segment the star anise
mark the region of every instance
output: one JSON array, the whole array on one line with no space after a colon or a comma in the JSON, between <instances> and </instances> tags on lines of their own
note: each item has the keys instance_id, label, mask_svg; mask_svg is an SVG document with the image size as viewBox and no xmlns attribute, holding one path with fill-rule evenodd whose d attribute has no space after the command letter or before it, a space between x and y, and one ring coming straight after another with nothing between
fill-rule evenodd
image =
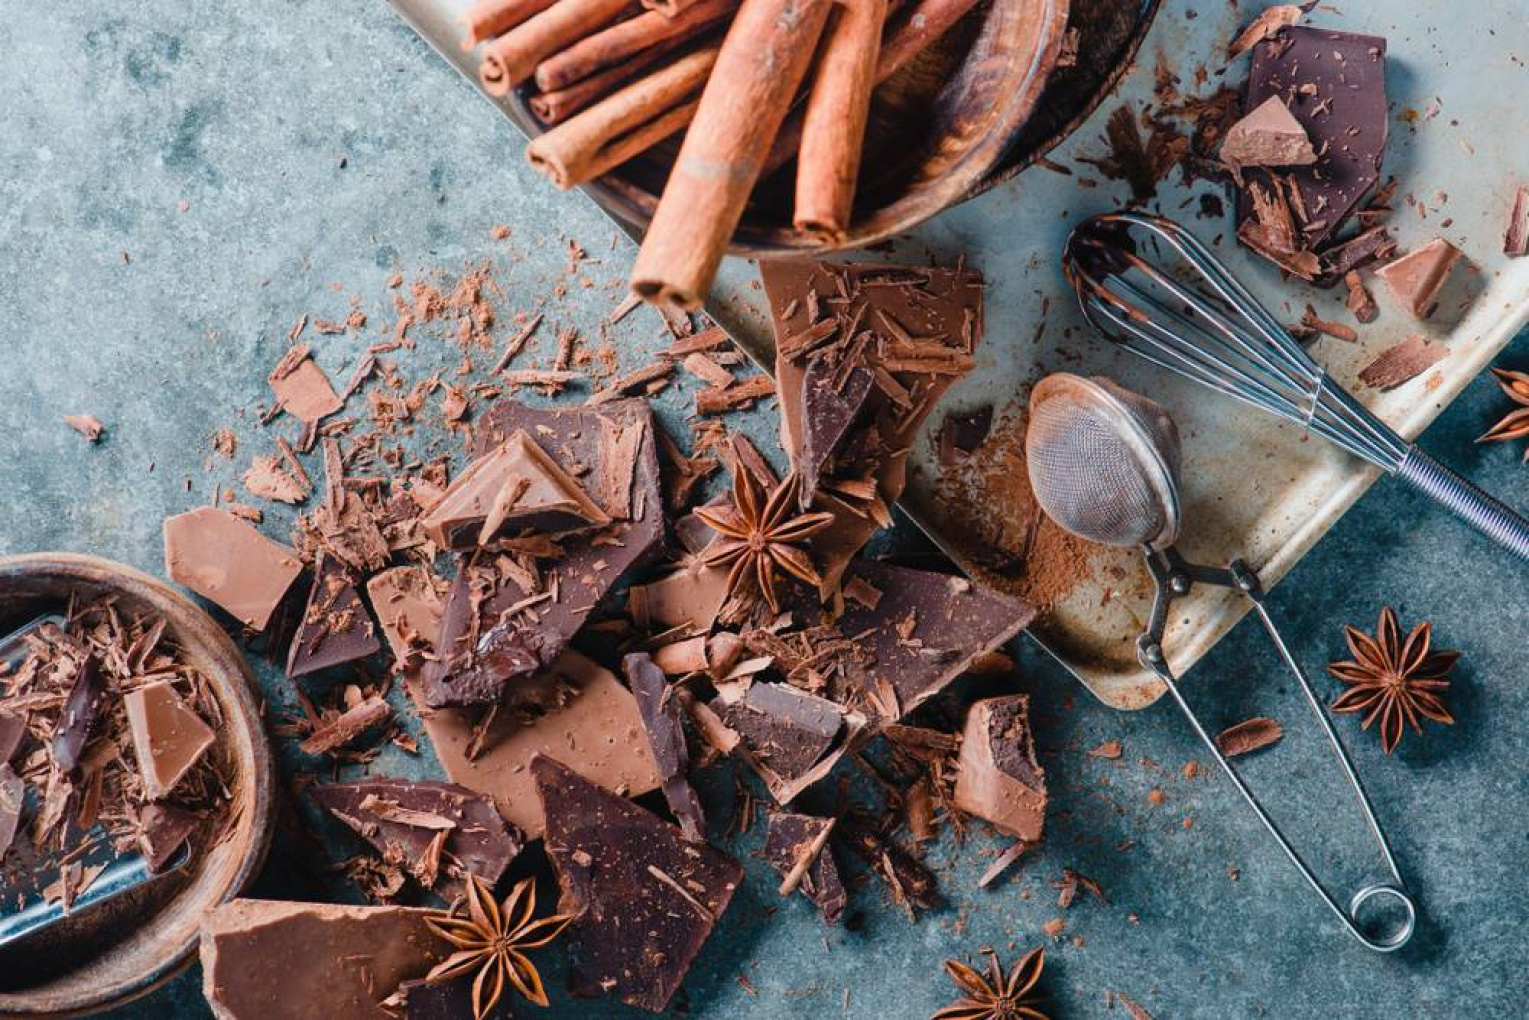
<instances>
[{"instance_id":1,"label":"star anise","mask_svg":"<svg viewBox=\"0 0 1529 1020\"><path fill-rule=\"evenodd\" d=\"M1519 407L1509 413L1477 440L1479 441L1500 441L1529 437L1529 373L1501 369L1493 367L1492 371L1502 389Z\"/></svg>"},{"instance_id":2,"label":"star anise","mask_svg":"<svg viewBox=\"0 0 1529 1020\"><path fill-rule=\"evenodd\" d=\"M475 874L470 874L464 903L446 912L436 912L425 919L430 928L458 950L431 970L425 980L432 983L444 982L477 970L471 990L475 1020L482 1020L502 998L506 979L527 999L541 1006L549 1005L542 979L523 952L549 944L573 919L575 915L561 914L533 920L535 909L534 879L521 880L502 904L495 904L490 886Z\"/></svg>"},{"instance_id":3,"label":"star anise","mask_svg":"<svg viewBox=\"0 0 1529 1020\"><path fill-rule=\"evenodd\" d=\"M1422 716L1447 725L1455 722L1442 701L1449 684L1448 676L1460 654L1456 651L1431 649L1431 624L1419 623L1403 642L1395 612L1389 606L1383 609L1373 638L1352 627L1345 627L1348 646L1353 659L1330 664L1329 673L1350 687L1331 704L1335 713L1365 713L1361 726L1367 729L1378 719L1383 750L1389 755L1403 736L1404 724L1410 723L1415 731L1422 733Z\"/></svg>"},{"instance_id":4,"label":"star anise","mask_svg":"<svg viewBox=\"0 0 1529 1020\"><path fill-rule=\"evenodd\" d=\"M698 508L695 513L720 536L708 546L703 559L708 566L729 567L728 588L730 596L751 580L773 611L780 611L775 587L776 571L783 571L814 587L822 581L803 545L804 540L828 527L835 518L827 512L797 513L799 480L793 471L765 498L749 470L741 466L735 471L731 506Z\"/></svg>"},{"instance_id":5,"label":"star anise","mask_svg":"<svg viewBox=\"0 0 1529 1020\"><path fill-rule=\"evenodd\" d=\"M1044 961L1044 948L1036 948L1021 958L1005 976L996 954L988 950L988 974L984 975L959 961L949 960L945 963L946 971L964 993L963 997L935 1013L931 1020L1047 1020L1047 1016L1037 1007L1041 997L1033 994L1042 972Z\"/></svg>"}]
</instances>

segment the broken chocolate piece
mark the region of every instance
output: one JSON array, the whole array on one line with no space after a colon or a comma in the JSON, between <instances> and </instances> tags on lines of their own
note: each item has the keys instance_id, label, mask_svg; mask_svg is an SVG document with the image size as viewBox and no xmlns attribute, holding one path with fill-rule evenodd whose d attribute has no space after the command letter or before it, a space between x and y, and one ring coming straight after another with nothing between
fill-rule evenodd
<instances>
[{"instance_id":1,"label":"broken chocolate piece","mask_svg":"<svg viewBox=\"0 0 1529 1020\"><path fill-rule=\"evenodd\" d=\"M749 686L741 699L734 703L712 703L725 723L739 733L754 765L762 769L767 779L772 775L780 784L790 784L810 774L835 746L846 725L844 712L834 703L783 684L756 683Z\"/></svg>"},{"instance_id":2,"label":"broken chocolate piece","mask_svg":"<svg viewBox=\"0 0 1529 1020\"><path fill-rule=\"evenodd\" d=\"M1296 26L1282 29L1257 44L1253 51L1245 109L1256 110L1273 97L1279 97L1305 131L1317 155L1317 162L1280 174L1296 192L1301 209L1303 248L1318 249L1347 221L1379 179L1389 121L1384 78L1385 38ZM1252 210L1243 203L1244 219Z\"/></svg>"},{"instance_id":3,"label":"broken chocolate piece","mask_svg":"<svg viewBox=\"0 0 1529 1020\"><path fill-rule=\"evenodd\" d=\"M170 681L160 681L129 691L123 698L130 728L136 761L148 800L160 800L168 795L215 741L215 733L200 716L182 701Z\"/></svg>"},{"instance_id":4,"label":"broken chocolate piece","mask_svg":"<svg viewBox=\"0 0 1529 1020\"><path fill-rule=\"evenodd\" d=\"M523 428L517 430L501 443L469 464L421 519L421 525L428 536L443 548L466 549L487 543L501 533L519 531L557 532L609 524L612 517L596 504L573 477L566 473Z\"/></svg>"},{"instance_id":5,"label":"broken chocolate piece","mask_svg":"<svg viewBox=\"0 0 1529 1020\"><path fill-rule=\"evenodd\" d=\"M407 680L418 683L422 671L425 653L433 649L435 638L440 633L444 599L432 574L423 566L400 566L374 575L367 581L367 591L381 629L398 664Z\"/></svg>"},{"instance_id":6,"label":"broken chocolate piece","mask_svg":"<svg viewBox=\"0 0 1529 1020\"><path fill-rule=\"evenodd\" d=\"M1344 282L1348 290L1346 306L1360 323L1371 323L1378 317L1378 308L1371 293L1357 270L1350 270L1344 276Z\"/></svg>"},{"instance_id":7,"label":"broken chocolate piece","mask_svg":"<svg viewBox=\"0 0 1529 1020\"><path fill-rule=\"evenodd\" d=\"M677 703L671 697L664 673L647 653L633 653L623 657L623 669L642 718L666 800L688 838L699 841L705 839L705 816L698 797L688 781L689 757Z\"/></svg>"},{"instance_id":8,"label":"broken chocolate piece","mask_svg":"<svg viewBox=\"0 0 1529 1020\"><path fill-rule=\"evenodd\" d=\"M419 978L451 953L452 946L431 931L425 920L433 911L393 906L369 907L329 904L238 899L215 908L202 920L200 957L203 969L203 991L217 1016L231 1020L265 1020L274 1016L300 1020L378 1020L386 1016L378 1004L404 981Z\"/></svg>"},{"instance_id":9,"label":"broken chocolate piece","mask_svg":"<svg viewBox=\"0 0 1529 1020\"><path fill-rule=\"evenodd\" d=\"M559 464L581 465L600 477L627 472L606 463L618 455L604 440L614 428L637 430L634 446L623 440L619 449L633 450L628 515L606 527L567 536L561 540L561 554L549 562L550 577L526 570L506 570L499 558L466 566L448 598L437 646L440 656L423 671L425 698L432 707L496 704L515 681L528 677L554 661L611 588L629 569L647 558L660 545L665 525L651 410L642 399L624 399L593 407L538 409L505 399L498 402L481 419L474 437L475 451L486 452L520 430L536 436L538 444Z\"/></svg>"},{"instance_id":10,"label":"broken chocolate piece","mask_svg":"<svg viewBox=\"0 0 1529 1020\"><path fill-rule=\"evenodd\" d=\"M491 797L502 815L533 840L543 834L543 820L528 763L539 753L562 755L572 760L581 776L624 795L638 796L661 786L634 697L611 672L571 650L558 659L548 671L523 684L516 692L527 707L523 711L504 705L485 721L454 709L425 713L423 726L450 781ZM416 702L423 702L418 686L410 685Z\"/></svg>"},{"instance_id":11,"label":"broken chocolate piece","mask_svg":"<svg viewBox=\"0 0 1529 1020\"><path fill-rule=\"evenodd\" d=\"M1340 244L1328 247L1320 253L1321 272L1325 278L1336 279L1380 259L1389 258L1395 249L1396 243L1385 227L1373 227Z\"/></svg>"},{"instance_id":12,"label":"broken chocolate piece","mask_svg":"<svg viewBox=\"0 0 1529 1020\"><path fill-rule=\"evenodd\" d=\"M317 785L307 791L313 799L387 856L392 847L421 884L451 899L464 893L467 873L476 874L493 887L522 848L521 834L505 821L490 799L463 787L447 783L375 777L354 782ZM431 846L442 832L447 833L439 852Z\"/></svg>"},{"instance_id":13,"label":"broken chocolate piece","mask_svg":"<svg viewBox=\"0 0 1529 1020\"><path fill-rule=\"evenodd\" d=\"M1220 161L1236 174L1246 167L1283 167L1316 163L1317 156L1305 129L1295 118L1279 96L1272 95L1228 129L1220 151Z\"/></svg>"},{"instance_id":14,"label":"broken chocolate piece","mask_svg":"<svg viewBox=\"0 0 1529 1020\"><path fill-rule=\"evenodd\" d=\"M362 699L358 697L344 712L336 714L319 725L298 745L303 753L313 755L327 754L342 748L357 739L370 730L387 722L392 718L392 707L380 697L373 696Z\"/></svg>"},{"instance_id":15,"label":"broken chocolate piece","mask_svg":"<svg viewBox=\"0 0 1529 1020\"><path fill-rule=\"evenodd\" d=\"M1028 697L1023 694L982 700L973 705L967 718L954 793L955 807L991 823L1001 832L1028 842L1039 841L1043 832L1047 797L1044 772L1036 761L1028 719Z\"/></svg>"},{"instance_id":16,"label":"broken chocolate piece","mask_svg":"<svg viewBox=\"0 0 1529 1020\"><path fill-rule=\"evenodd\" d=\"M801 871L800 890L818 909L827 923L831 925L838 923L847 904L847 893L825 837L834 827L834 819L782 812L769 814L763 857L787 880L796 872Z\"/></svg>"},{"instance_id":17,"label":"broken chocolate piece","mask_svg":"<svg viewBox=\"0 0 1529 1020\"><path fill-rule=\"evenodd\" d=\"M278 406L306 424L315 424L324 417L341 409L343 405L324 372L312 359L309 344L300 344L289 349L273 369L268 380L276 397Z\"/></svg>"},{"instance_id":18,"label":"broken chocolate piece","mask_svg":"<svg viewBox=\"0 0 1529 1020\"><path fill-rule=\"evenodd\" d=\"M1400 303L1411 315L1420 320L1430 317L1436 308L1439 293L1453 268L1462 255L1461 251L1442 237L1437 239L1380 267L1375 272Z\"/></svg>"},{"instance_id":19,"label":"broken chocolate piece","mask_svg":"<svg viewBox=\"0 0 1529 1020\"><path fill-rule=\"evenodd\" d=\"M396 1007L402 1011L394 1014L404 1020L461 1020L474 1016L472 997L472 974L451 980L433 983L422 980L405 981L398 989L396 995ZM510 994L506 994L482 1016L482 1020L514 1020Z\"/></svg>"},{"instance_id":20,"label":"broken chocolate piece","mask_svg":"<svg viewBox=\"0 0 1529 1020\"><path fill-rule=\"evenodd\" d=\"M735 860L703 843L691 841L675 826L580 776L550 757L539 755L530 763L547 822L545 842L562 890L558 911L578 916L567 931L573 963L570 979L571 993L582 998L607 996L655 1012L664 1011L742 880L742 868Z\"/></svg>"},{"instance_id":21,"label":"broken chocolate piece","mask_svg":"<svg viewBox=\"0 0 1529 1020\"><path fill-rule=\"evenodd\" d=\"M1523 257L1529 254L1529 186L1520 185L1516 190L1514 200L1505 232L1503 250L1505 255L1511 258Z\"/></svg>"},{"instance_id":22,"label":"broken chocolate piece","mask_svg":"<svg viewBox=\"0 0 1529 1020\"><path fill-rule=\"evenodd\" d=\"M63 774L72 773L77 768L100 715L100 708L105 691L95 655L87 655L78 663L76 673L52 735L51 752L53 765Z\"/></svg>"},{"instance_id":23,"label":"broken chocolate piece","mask_svg":"<svg viewBox=\"0 0 1529 1020\"><path fill-rule=\"evenodd\" d=\"M287 678L299 677L375 654L381 647L371 616L361 599L350 570L337 559L321 553L315 569L315 577L301 622L290 646L286 671Z\"/></svg>"},{"instance_id":24,"label":"broken chocolate piece","mask_svg":"<svg viewBox=\"0 0 1529 1020\"><path fill-rule=\"evenodd\" d=\"M200 823L201 819L196 813L172 805L150 804L141 812L139 844L150 872L157 874L167 866Z\"/></svg>"},{"instance_id":25,"label":"broken chocolate piece","mask_svg":"<svg viewBox=\"0 0 1529 1020\"><path fill-rule=\"evenodd\" d=\"M223 510L205 507L165 519L163 526L166 571L171 579L216 603L253 630L262 630L303 567L294 550L267 539L244 520Z\"/></svg>"},{"instance_id":26,"label":"broken chocolate piece","mask_svg":"<svg viewBox=\"0 0 1529 1020\"><path fill-rule=\"evenodd\" d=\"M21 715L0 711L0 765L7 764L12 761L24 740L27 732L26 719Z\"/></svg>"},{"instance_id":27,"label":"broken chocolate piece","mask_svg":"<svg viewBox=\"0 0 1529 1020\"><path fill-rule=\"evenodd\" d=\"M0 862L3 862L19 827L25 796L25 782L6 764L0 761Z\"/></svg>"},{"instance_id":28,"label":"broken chocolate piece","mask_svg":"<svg viewBox=\"0 0 1529 1020\"><path fill-rule=\"evenodd\" d=\"M1397 387L1421 374L1448 355L1448 349L1443 343L1432 343L1420 336L1411 336L1381 352L1370 364L1360 371L1358 379L1366 385L1385 390Z\"/></svg>"},{"instance_id":29,"label":"broken chocolate piece","mask_svg":"<svg viewBox=\"0 0 1529 1020\"><path fill-rule=\"evenodd\" d=\"M867 407L871 396L874 376L869 368L858 364L844 373L842 367L819 357L809 363L802 377L802 434L800 448L792 458L801 479L800 504L805 511L812 503L822 471L843 446L850 431Z\"/></svg>"}]
</instances>

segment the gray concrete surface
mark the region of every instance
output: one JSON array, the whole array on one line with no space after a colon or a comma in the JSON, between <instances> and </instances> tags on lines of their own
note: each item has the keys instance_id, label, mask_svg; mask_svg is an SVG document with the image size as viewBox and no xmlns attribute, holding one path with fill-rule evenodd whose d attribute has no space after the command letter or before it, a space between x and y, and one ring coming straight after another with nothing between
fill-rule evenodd
<instances>
[{"instance_id":1,"label":"gray concrete surface","mask_svg":"<svg viewBox=\"0 0 1529 1020\"><path fill-rule=\"evenodd\" d=\"M6 315L0 347L0 553L59 548L97 553L158 572L161 516L200 503L266 440L254 420L266 373L299 313L340 318L352 293L379 316L388 275L495 258L511 278L506 304L531 303L561 271L565 238L577 238L600 262L553 312L590 330L613 301L629 250L585 202L555 194L522 169L518 140L378 2L279 0L262 4L130 0L12 7L6 14L8 63L0 75L0 290ZM1517 1016L1527 985L1519 911L1524 909L1529 718L1521 701L1525 569L1383 480L1272 596L1272 608L1311 671L1340 654L1343 622L1371 625L1381 604L1396 604L1407 622L1432 618L1440 643L1465 651L1450 700L1458 725L1409 739L1390 759L1349 718L1340 721L1424 909L1418 939L1395 957L1376 957L1350 942L1268 844L1221 777L1183 778L1184 763L1203 757L1167 704L1129 716L1108 711L1021 641L1019 689L1031 692L1053 799L1047 842L993 891L974 889L995 841L982 832L932 848L948 905L913 924L868 886L856 893L857 930L824 930L803 901L780 903L753 853L758 834L734 843L751 876L687 984L682 1005L691 1017L924 1017L954 996L938 964L992 945L1007 953L1043 942L1042 924L1063 915L1067 930L1049 949L1045 988L1060 1016L1110 1016L1108 992L1121 992L1160 1017ZM1247 770L1343 890L1374 874L1375 856L1263 635L1245 623L1193 673L1191 689L1217 724L1260 711L1284 719L1293 735ZM1529 477L1516 449L1471 442L1505 407L1490 381L1481 378L1425 437L1424 447L1512 502L1529 506ZM203 1015L196 971L117 1017ZM1100 881L1111 901L1058 911L1052 884L1068 866ZM545 954L556 1017L629 1017L634 1012L568 1000L555 952ZM319 359L342 378L368 336L322 339ZM634 318L617 333L630 366L657 337L656 320ZM108 438L91 448L59 422L61 414L93 412L109 425ZM245 444L236 463L209 462L209 433L230 423ZM264 895L300 895L302 887L278 858L258 887ZM1116 763L1088 757L1086 750L1114 737L1126 750ZM263 665L275 712L291 700ZM489 239L496 223L514 227L509 246ZM1503 361L1529 365L1522 340ZM725 804L725 776L706 792Z\"/></svg>"}]
</instances>

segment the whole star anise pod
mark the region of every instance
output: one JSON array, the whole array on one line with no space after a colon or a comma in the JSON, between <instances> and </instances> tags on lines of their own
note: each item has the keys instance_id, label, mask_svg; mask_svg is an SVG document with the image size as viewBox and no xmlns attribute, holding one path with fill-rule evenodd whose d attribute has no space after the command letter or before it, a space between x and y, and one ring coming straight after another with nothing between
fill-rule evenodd
<instances>
[{"instance_id":1,"label":"whole star anise pod","mask_svg":"<svg viewBox=\"0 0 1529 1020\"><path fill-rule=\"evenodd\" d=\"M1044 961L1044 948L1036 948L1028 953L1005 975L995 953L988 951L988 974L984 975L959 961L949 960L945 963L946 971L963 992L963 997L935 1013L931 1020L1049 1020L1038 1007L1039 997L1033 994L1042 972Z\"/></svg>"},{"instance_id":2,"label":"whole star anise pod","mask_svg":"<svg viewBox=\"0 0 1529 1020\"><path fill-rule=\"evenodd\" d=\"M1505 441L1529 436L1529 374L1493 367L1492 372L1501 388L1519 407L1510 412L1476 441Z\"/></svg>"},{"instance_id":3,"label":"whole star anise pod","mask_svg":"<svg viewBox=\"0 0 1529 1020\"><path fill-rule=\"evenodd\" d=\"M507 979L523 997L543 1007L549 1004L540 974L524 954L526 950L547 946L574 919L574 915L560 914L534 920L535 894L533 878L520 881L502 904L495 904L490 886L475 874L470 874L464 903L450 911L436 912L426 918L427 926L458 950L427 973L426 982L441 983L477 970L471 990L475 1020L481 1020L500 1002Z\"/></svg>"},{"instance_id":4,"label":"whole star anise pod","mask_svg":"<svg viewBox=\"0 0 1529 1020\"><path fill-rule=\"evenodd\" d=\"M799 481L794 471L765 498L748 469L740 467L735 471L731 506L698 508L695 513L720 536L707 547L703 559L708 566L729 567L728 588L730 596L751 580L773 611L780 611L775 585L776 571L783 571L808 584L818 586L822 580L802 544L806 539L828 527L835 518L827 512L796 513Z\"/></svg>"},{"instance_id":5,"label":"whole star anise pod","mask_svg":"<svg viewBox=\"0 0 1529 1020\"><path fill-rule=\"evenodd\" d=\"M1367 729L1378 720L1383 750L1388 756L1400 740L1408 723L1420 734L1422 717L1447 725L1455 722L1442 701L1449 684L1448 676L1460 654L1456 651L1431 649L1431 624L1419 623L1403 642L1395 612L1389 607L1382 609L1374 638L1352 627L1345 628L1348 647L1354 658L1329 665L1329 673L1350 687L1330 705L1335 713L1365 713L1361 726Z\"/></svg>"}]
</instances>

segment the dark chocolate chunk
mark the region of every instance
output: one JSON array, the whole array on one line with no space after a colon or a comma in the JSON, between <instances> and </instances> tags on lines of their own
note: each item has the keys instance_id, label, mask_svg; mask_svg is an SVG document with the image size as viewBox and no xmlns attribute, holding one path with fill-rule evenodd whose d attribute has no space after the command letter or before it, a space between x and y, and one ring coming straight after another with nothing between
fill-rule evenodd
<instances>
[{"instance_id":1,"label":"dark chocolate chunk","mask_svg":"<svg viewBox=\"0 0 1529 1020\"><path fill-rule=\"evenodd\" d=\"M0 764L6 764L13 760L24 740L27 732L26 721L23 716L7 712L0 711Z\"/></svg>"},{"instance_id":2,"label":"dark chocolate chunk","mask_svg":"<svg viewBox=\"0 0 1529 1020\"><path fill-rule=\"evenodd\" d=\"M304 614L289 650L287 676L293 678L366 657L380 650L381 644L369 612L362 601L349 569L335 557L321 553L315 571L315 577Z\"/></svg>"},{"instance_id":3,"label":"dark chocolate chunk","mask_svg":"<svg viewBox=\"0 0 1529 1020\"><path fill-rule=\"evenodd\" d=\"M1320 253L1320 264L1324 278L1338 279L1346 274L1384 258L1388 258L1395 251L1396 243L1385 227L1373 227L1340 244L1328 247Z\"/></svg>"},{"instance_id":4,"label":"dark chocolate chunk","mask_svg":"<svg viewBox=\"0 0 1529 1020\"><path fill-rule=\"evenodd\" d=\"M1273 97L1279 97L1306 131L1317 154L1316 163L1281 173L1299 193L1305 247L1318 248L1347 221L1379 179L1388 126L1384 73L1385 38L1292 25L1259 43L1253 50L1245 108L1251 112ZM1244 202L1243 215L1251 213Z\"/></svg>"},{"instance_id":5,"label":"dark chocolate chunk","mask_svg":"<svg viewBox=\"0 0 1529 1020\"><path fill-rule=\"evenodd\" d=\"M377 778L315 786L307 791L314 800L386 855L391 847L402 851L402 859L416 879L450 899L465 891L466 873L474 873L493 886L522 848L522 835L499 814L491 799L455 784L390 778ZM432 847L441 831L447 834L438 854Z\"/></svg>"},{"instance_id":6,"label":"dark chocolate chunk","mask_svg":"<svg viewBox=\"0 0 1529 1020\"><path fill-rule=\"evenodd\" d=\"M816 766L834 745L845 725L843 713L834 703L783 684L754 683L742 698L732 705L713 704L727 724L740 734L754 759L784 781L800 779Z\"/></svg>"},{"instance_id":7,"label":"dark chocolate chunk","mask_svg":"<svg viewBox=\"0 0 1529 1020\"><path fill-rule=\"evenodd\" d=\"M163 870L201 822L201 816L191 811L167 804L150 804L141 812L139 844L151 873L157 873Z\"/></svg>"},{"instance_id":8,"label":"dark chocolate chunk","mask_svg":"<svg viewBox=\"0 0 1529 1020\"><path fill-rule=\"evenodd\" d=\"M539 755L531 764L546 819L545 844L562 888L558 911L578 916L567 932L572 962L570 989L579 998L607 996L655 1012L664 1011L739 885L743 872L737 861L705 844L691 841L677 828L622 797L584 779L551 758Z\"/></svg>"},{"instance_id":9,"label":"dark chocolate chunk","mask_svg":"<svg viewBox=\"0 0 1529 1020\"><path fill-rule=\"evenodd\" d=\"M96 658L88 654L80 663L52 736L51 751L54 766L62 773L72 773L80 763L80 758L96 724L104 692Z\"/></svg>"},{"instance_id":10,"label":"dark chocolate chunk","mask_svg":"<svg viewBox=\"0 0 1529 1020\"><path fill-rule=\"evenodd\" d=\"M593 407L533 408L508 399L497 402L479 421L470 452L480 457L520 431L531 437L550 458L573 475L601 479L594 497L613 522L605 527L563 537L560 554L544 563L542 574L555 575L555 585L545 576L536 590L528 590L524 577L499 570L499 577L479 580L492 594L476 600L460 577L449 598L438 643L441 657L423 670L423 687L430 707L462 707L499 702L514 681L546 668L562 652L588 616L620 578L656 550L664 533L663 506L651 411L643 399L621 399ZM549 595L534 604L526 600ZM499 569L486 563L480 569Z\"/></svg>"},{"instance_id":11,"label":"dark chocolate chunk","mask_svg":"<svg viewBox=\"0 0 1529 1020\"><path fill-rule=\"evenodd\" d=\"M401 1002L401 1020L464 1020L473 1016L472 992L473 976L469 975L448 981L435 983L418 980L406 981L398 987L397 997ZM483 1016L483 1020L513 1020L512 995L508 992Z\"/></svg>"},{"instance_id":12,"label":"dark chocolate chunk","mask_svg":"<svg viewBox=\"0 0 1529 1020\"><path fill-rule=\"evenodd\" d=\"M994 410L990 404L969 412L947 414L942 423L938 438L940 459L941 463L948 466L975 452L991 431Z\"/></svg>"},{"instance_id":13,"label":"dark chocolate chunk","mask_svg":"<svg viewBox=\"0 0 1529 1020\"><path fill-rule=\"evenodd\" d=\"M828 844L821 840L834 824L834 819L789 813L772 813L769 817L763 856L784 878L789 879L809 854L811 858L800 881L800 890L819 910L827 924L838 924L847 903L847 893Z\"/></svg>"},{"instance_id":14,"label":"dark chocolate chunk","mask_svg":"<svg viewBox=\"0 0 1529 1020\"><path fill-rule=\"evenodd\" d=\"M6 763L0 763L0 862L3 862L18 829L24 804L25 783Z\"/></svg>"},{"instance_id":15,"label":"dark chocolate chunk","mask_svg":"<svg viewBox=\"0 0 1529 1020\"><path fill-rule=\"evenodd\" d=\"M705 839L705 818L699 799L688 781L689 757L677 702L671 697L664 673L647 653L633 653L623 657L623 670L636 701L653 754L654 765L663 781L662 787L666 800L688 838L699 841Z\"/></svg>"},{"instance_id":16,"label":"dark chocolate chunk","mask_svg":"<svg viewBox=\"0 0 1529 1020\"><path fill-rule=\"evenodd\" d=\"M874 377L870 369L862 365L846 368L825 358L817 358L809 363L802 377L802 434L799 453L794 460L801 478L800 500L803 509L811 505L822 471L843 446L852 428L863 415L870 402Z\"/></svg>"}]
</instances>

